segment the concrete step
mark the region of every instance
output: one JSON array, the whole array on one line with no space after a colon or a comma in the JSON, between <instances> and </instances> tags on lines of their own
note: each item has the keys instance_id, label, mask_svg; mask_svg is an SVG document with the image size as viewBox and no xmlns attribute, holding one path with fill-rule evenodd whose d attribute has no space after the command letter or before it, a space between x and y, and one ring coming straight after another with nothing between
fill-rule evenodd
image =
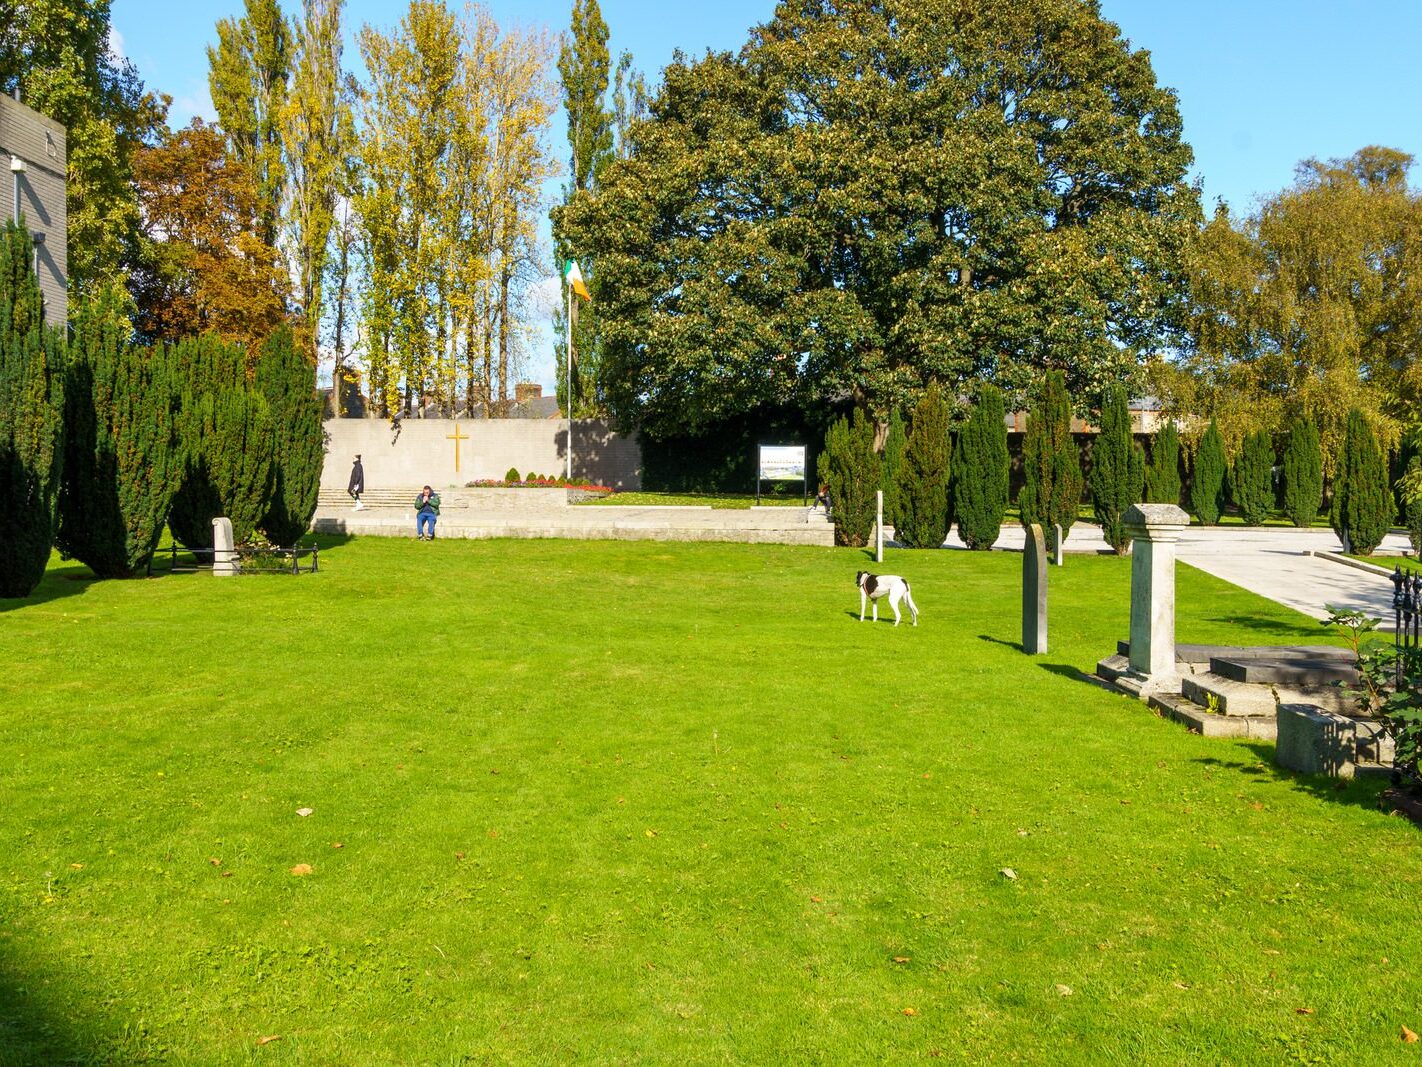
<instances>
[{"instance_id":1,"label":"concrete step","mask_svg":"<svg viewBox=\"0 0 1422 1067\"><path fill-rule=\"evenodd\" d=\"M1208 737L1249 737L1265 740L1274 740L1277 732L1277 723L1275 715L1228 716L1211 712L1184 696L1157 692L1149 698L1148 706L1165 718L1182 724L1192 731Z\"/></svg>"},{"instance_id":2,"label":"concrete step","mask_svg":"<svg viewBox=\"0 0 1422 1067\"><path fill-rule=\"evenodd\" d=\"M1182 695L1202 707L1228 717L1274 716L1278 703L1271 687L1236 681L1211 672L1185 677L1182 686Z\"/></svg>"}]
</instances>

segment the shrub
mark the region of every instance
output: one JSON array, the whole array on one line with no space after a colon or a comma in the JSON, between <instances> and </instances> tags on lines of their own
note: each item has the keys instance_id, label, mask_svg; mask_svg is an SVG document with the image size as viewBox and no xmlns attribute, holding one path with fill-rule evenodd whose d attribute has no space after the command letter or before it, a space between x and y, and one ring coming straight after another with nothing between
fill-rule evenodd
<instances>
[{"instance_id":1,"label":"shrub","mask_svg":"<svg viewBox=\"0 0 1422 1067\"><path fill-rule=\"evenodd\" d=\"M511 467L506 473L504 477L504 481L511 484L519 483L521 480L520 474L517 468Z\"/></svg>"},{"instance_id":2,"label":"shrub","mask_svg":"<svg viewBox=\"0 0 1422 1067\"><path fill-rule=\"evenodd\" d=\"M874 427L862 410L855 410L852 421L840 417L829 429L819 463L820 477L830 488L836 545L862 546L868 543L875 517L875 495L880 483L880 458L874 449Z\"/></svg>"},{"instance_id":3,"label":"shrub","mask_svg":"<svg viewBox=\"0 0 1422 1067\"><path fill-rule=\"evenodd\" d=\"M1121 520L1126 509L1142 500L1144 489L1144 452L1133 439L1126 390L1121 386L1111 386L1106 392L1102 405L1100 431L1092 448L1089 484L1094 514L1108 544L1119 554L1123 554L1131 544Z\"/></svg>"},{"instance_id":4,"label":"shrub","mask_svg":"<svg viewBox=\"0 0 1422 1067\"><path fill-rule=\"evenodd\" d=\"M984 385L967 423L959 433L954 463L953 498L955 515L960 536L969 549L989 550L998 538L1008 502L1010 466L1005 419L1005 407L1001 392L995 386Z\"/></svg>"},{"instance_id":5,"label":"shrub","mask_svg":"<svg viewBox=\"0 0 1422 1067\"><path fill-rule=\"evenodd\" d=\"M126 578L144 571L156 547L184 472L178 431L178 387L169 350L161 345L149 350L132 345L123 289L113 284L89 296L76 311L67 375L65 415L66 459L59 509L58 545L66 557L79 559L102 578Z\"/></svg>"},{"instance_id":6,"label":"shrub","mask_svg":"<svg viewBox=\"0 0 1422 1067\"><path fill-rule=\"evenodd\" d=\"M1224 485L1227 466L1223 443L1216 422L1212 420L1196 452L1190 488L1191 506L1200 522L1205 525L1217 525L1224 505Z\"/></svg>"},{"instance_id":7,"label":"shrub","mask_svg":"<svg viewBox=\"0 0 1422 1067\"><path fill-rule=\"evenodd\" d=\"M1274 506L1273 471L1275 457L1271 437L1267 431L1259 430L1246 437L1230 478L1230 488L1234 503L1239 510L1245 524L1251 526L1260 525L1272 511Z\"/></svg>"},{"instance_id":8,"label":"shrub","mask_svg":"<svg viewBox=\"0 0 1422 1067\"><path fill-rule=\"evenodd\" d=\"M898 498L898 483L907 439L903 417L896 406L891 412L883 451L881 485L884 494L883 507L884 522L888 525L897 528L898 524L897 504Z\"/></svg>"},{"instance_id":9,"label":"shrub","mask_svg":"<svg viewBox=\"0 0 1422 1067\"><path fill-rule=\"evenodd\" d=\"M1051 372L1046 375L1041 402L1029 414L1023 446L1024 482L1018 501L1023 524L1041 524L1049 538L1055 525L1060 525L1066 540L1077 515L1083 488L1079 451L1071 434L1071 403L1062 372Z\"/></svg>"},{"instance_id":10,"label":"shrub","mask_svg":"<svg viewBox=\"0 0 1422 1067\"><path fill-rule=\"evenodd\" d=\"M271 419L272 473L271 493L260 526L274 544L291 547L306 533L317 505L326 438L323 424L324 402L316 387L315 367L296 349L290 328L283 324L264 345L255 372L256 385L266 402Z\"/></svg>"},{"instance_id":11,"label":"shrub","mask_svg":"<svg viewBox=\"0 0 1422 1067\"><path fill-rule=\"evenodd\" d=\"M951 467L951 445L948 408L938 384L932 382L916 407L912 419L899 478L895 535L899 543L910 548L939 548L947 537L949 525L948 490Z\"/></svg>"},{"instance_id":12,"label":"shrub","mask_svg":"<svg viewBox=\"0 0 1422 1067\"><path fill-rule=\"evenodd\" d=\"M1145 498L1147 502L1179 505L1181 496L1180 456L1178 432L1172 420L1166 423L1156 434L1151 447L1150 462L1145 475Z\"/></svg>"},{"instance_id":13,"label":"shrub","mask_svg":"<svg viewBox=\"0 0 1422 1067\"><path fill-rule=\"evenodd\" d=\"M1404 515L1410 542L1414 553L1422 554L1422 496L1404 495ZM1422 457L1413 456L1409 462L1407 470L1409 479L1414 482L1422 480Z\"/></svg>"},{"instance_id":14,"label":"shrub","mask_svg":"<svg viewBox=\"0 0 1422 1067\"><path fill-rule=\"evenodd\" d=\"M1371 429L1359 409L1349 411L1341 451L1335 468L1336 472L1330 520L1346 551L1368 556L1376 549L1388 531L1393 517L1393 503L1384 460Z\"/></svg>"},{"instance_id":15,"label":"shrub","mask_svg":"<svg viewBox=\"0 0 1422 1067\"><path fill-rule=\"evenodd\" d=\"M1296 527L1309 527L1317 517L1322 504L1323 484L1321 449L1318 429L1310 420L1295 420L1290 430L1282 462L1285 513Z\"/></svg>"},{"instance_id":16,"label":"shrub","mask_svg":"<svg viewBox=\"0 0 1422 1067\"><path fill-rule=\"evenodd\" d=\"M32 268L34 251L30 236L24 228L8 221L0 233L0 597L27 597L42 578L53 548L63 456L64 351L62 334L44 325L42 294Z\"/></svg>"}]
</instances>

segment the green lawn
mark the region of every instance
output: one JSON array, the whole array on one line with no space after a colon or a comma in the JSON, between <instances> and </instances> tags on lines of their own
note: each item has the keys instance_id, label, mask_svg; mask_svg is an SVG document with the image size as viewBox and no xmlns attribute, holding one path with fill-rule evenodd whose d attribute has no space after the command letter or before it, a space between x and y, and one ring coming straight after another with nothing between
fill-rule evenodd
<instances>
[{"instance_id":1,"label":"green lawn","mask_svg":"<svg viewBox=\"0 0 1422 1067\"><path fill-rule=\"evenodd\" d=\"M320 575L87 583L79 566L55 565L34 602L0 602L0 1060L224 1063L707 1062L1416 1062L1399 1029L1422 1030L1422 835L1376 808L1376 788L1281 773L1267 744L1201 739L1080 677L1127 629L1129 560L1084 556L1051 573L1052 653L1031 659L1018 652L1019 555L895 552L887 566L910 577L923 617L918 629L857 623L859 551L766 546L370 540L328 545ZM1320 641L1319 625L1182 566L1178 636L1185 641Z\"/></svg>"}]
</instances>

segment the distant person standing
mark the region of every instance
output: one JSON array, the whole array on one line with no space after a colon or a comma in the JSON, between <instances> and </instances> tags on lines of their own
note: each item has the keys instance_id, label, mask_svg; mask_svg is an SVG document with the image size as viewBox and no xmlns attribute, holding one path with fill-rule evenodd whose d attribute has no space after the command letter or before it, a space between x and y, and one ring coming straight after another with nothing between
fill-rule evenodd
<instances>
[{"instance_id":1,"label":"distant person standing","mask_svg":"<svg viewBox=\"0 0 1422 1067\"><path fill-rule=\"evenodd\" d=\"M364 509L364 505L360 498L364 490L364 474L360 454L355 454L353 466L348 484L348 492L355 502L353 510L359 511Z\"/></svg>"},{"instance_id":2,"label":"distant person standing","mask_svg":"<svg viewBox=\"0 0 1422 1067\"><path fill-rule=\"evenodd\" d=\"M440 497L429 485L425 485L417 498L415 505L417 513L417 539L434 541L435 527L440 508ZM428 534L425 533L428 525Z\"/></svg>"}]
</instances>

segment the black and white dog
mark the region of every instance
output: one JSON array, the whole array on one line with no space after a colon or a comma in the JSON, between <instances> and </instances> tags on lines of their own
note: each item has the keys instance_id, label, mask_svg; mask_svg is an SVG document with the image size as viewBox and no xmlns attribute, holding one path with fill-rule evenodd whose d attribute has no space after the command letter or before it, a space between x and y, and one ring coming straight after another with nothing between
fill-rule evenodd
<instances>
[{"instance_id":1,"label":"black and white dog","mask_svg":"<svg viewBox=\"0 0 1422 1067\"><path fill-rule=\"evenodd\" d=\"M901 600L905 603L911 615L912 624L916 627L919 612L912 598L909 584L904 578L894 575L875 575L861 570L856 577L856 582L861 592L861 602L860 621L865 621L865 609L868 603L872 601L873 621L877 622L878 600L887 596L895 616L895 627L900 621L899 604Z\"/></svg>"}]
</instances>

